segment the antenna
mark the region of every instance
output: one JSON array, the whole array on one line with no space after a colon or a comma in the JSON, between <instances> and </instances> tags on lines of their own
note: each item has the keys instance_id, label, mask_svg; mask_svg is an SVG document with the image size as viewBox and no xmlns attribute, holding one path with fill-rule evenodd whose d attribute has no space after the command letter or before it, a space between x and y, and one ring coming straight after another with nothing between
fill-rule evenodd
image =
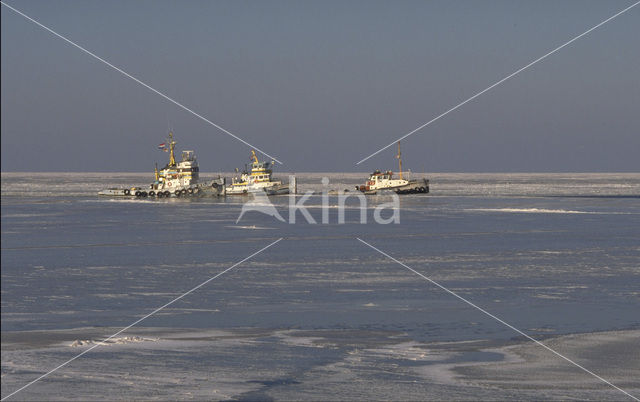
<instances>
[{"instance_id":1,"label":"antenna","mask_svg":"<svg viewBox=\"0 0 640 402\"><path fill-rule=\"evenodd\" d=\"M170 118L169 120L168 114L166 114L167 126L167 130L168 132L172 132L172 127L170 123Z\"/></svg>"}]
</instances>

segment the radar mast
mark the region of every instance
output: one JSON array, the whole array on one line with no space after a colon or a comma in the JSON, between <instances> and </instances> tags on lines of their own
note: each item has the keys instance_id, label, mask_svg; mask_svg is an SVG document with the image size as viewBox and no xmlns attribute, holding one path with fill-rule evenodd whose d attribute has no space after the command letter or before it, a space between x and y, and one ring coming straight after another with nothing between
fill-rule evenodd
<instances>
[{"instance_id":1,"label":"radar mast","mask_svg":"<svg viewBox=\"0 0 640 402\"><path fill-rule=\"evenodd\" d=\"M398 141L398 151L396 156L399 162L399 177L401 180L403 179L402 166L401 152L400 141Z\"/></svg>"},{"instance_id":2,"label":"radar mast","mask_svg":"<svg viewBox=\"0 0 640 402\"><path fill-rule=\"evenodd\" d=\"M176 165L174 150L177 143L173 139L173 134L171 130L169 133L169 145L170 153L169 166L171 167L175 167Z\"/></svg>"}]
</instances>

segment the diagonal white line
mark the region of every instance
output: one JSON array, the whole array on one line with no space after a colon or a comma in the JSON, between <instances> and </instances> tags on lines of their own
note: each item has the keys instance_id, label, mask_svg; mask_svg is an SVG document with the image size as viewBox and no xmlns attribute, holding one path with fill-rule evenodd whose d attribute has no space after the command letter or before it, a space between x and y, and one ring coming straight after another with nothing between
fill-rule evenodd
<instances>
[{"instance_id":1,"label":"diagonal white line","mask_svg":"<svg viewBox=\"0 0 640 402\"><path fill-rule=\"evenodd\" d=\"M607 380L589 370L537 340L482 308L424 275L403 263L360 238L356 238L362 243L414 273L419 276L459 299L497 321L515 331L525 337L572 364L628 396L636 401L640 401L639 399L626 391L618 387Z\"/></svg>"},{"instance_id":2,"label":"diagonal white line","mask_svg":"<svg viewBox=\"0 0 640 402\"><path fill-rule=\"evenodd\" d=\"M639 1L624 9L596 25L579 35L519 69L460 103L406 134L395 140L389 144L356 163L358 165L388 148L394 145L399 141L404 139L424 128L462 106L480 96L486 92L499 85L558 51L584 36L603 25L638 5L640 1Z\"/></svg>"},{"instance_id":3,"label":"diagonal white line","mask_svg":"<svg viewBox=\"0 0 640 402\"><path fill-rule=\"evenodd\" d=\"M281 164L284 164L276 158L270 155L239 137L217 124L204 117L186 106L161 92L121 69L62 35L58 33L13 7L0 0L0 4L8 8L54 35L96 59L110 67L139 84L162 97L181 108L202 120L244 144L258 151L264 155Z\"/></svg>"},{"instance_id":4,"label":"diagonal white line","mask_svg":"<svg viewBox=\"0 0 640 402\"><path fill-rule=\"evenodd\" d=\"M191 289L167 303L159 307L155 310L122 329L100 342L82 352L39 377L13 392L2 398L0 401L3 401L30 386L87 353L106 342L112 338L129 329L144 320L179 300L203 286L212 281L246 261L269 248L282 240L284 238L280 238L257 251L228 268Z\"/></svg>"}]
</instances>

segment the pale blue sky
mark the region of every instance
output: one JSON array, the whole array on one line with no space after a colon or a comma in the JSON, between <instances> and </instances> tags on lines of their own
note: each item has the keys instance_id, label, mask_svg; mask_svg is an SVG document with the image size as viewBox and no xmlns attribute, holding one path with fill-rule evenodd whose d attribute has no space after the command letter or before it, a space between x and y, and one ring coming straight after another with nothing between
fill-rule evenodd
<instances>
[{"instance_id":1,"label":"pale blue sky","mask_svg":"<svg viewBox=\"0 0 640 402\"><path fill-rule=\"evenodd\" d=\"M360 171L397 166L390 149L356 167L355 162L626 7L633 2L629 1L246 1L6 1L13 6L283 161L282 171ZM640 171L640 5L402 142L405 167L416 171L457 172ZM196 149L202 171L230 171L249 160L247 147L2 6L1 127L2 131L2 171L147 171L167 156L156 149L165 137L169 120L181 148Z\"/></svg>"}]
</instances>

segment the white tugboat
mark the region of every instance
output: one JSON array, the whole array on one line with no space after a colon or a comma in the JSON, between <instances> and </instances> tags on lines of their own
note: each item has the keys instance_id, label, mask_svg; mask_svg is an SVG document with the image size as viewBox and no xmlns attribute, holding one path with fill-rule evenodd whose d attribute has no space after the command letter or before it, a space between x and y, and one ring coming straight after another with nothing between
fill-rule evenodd
<instances>
[{"instance_id":1,"label":"white tugboat","mask_svg":"<svg viewBox=\"0 0 640 402\"><path fill-rule=\"evenodd\" d=\"M268 195L281 195L290 193L290 186L277 179L272 179L272 167L275 162L260 162L257 157L253 149L251 152L251 169L249 172L245 164L245 169L238 178L238 175L232 179L232 183L226 189L226 195L242 195L255 192L264 192ZM295 178L292 184L295 189Z\"/></svg>"},{"instance_id":2,"label":"white tugboat","mask_svg":"<svg viewBox=\"0 0 640 402\"><path fill-rule=\"evenodd\" d=\"M169 152L169 161L167 165L159 171L156 165L155 172L155 181L146 187L133 187L124 189L112 188L101 191L97 194L108 196L151 197L158 197L158 198L175 196L175 197L210 194L208 195L224 195L225 191L225 179L219 178L206 182L199 182L199 167L193 151L182 151L182 157L180 162L176 162L175 155L175 147L176 143L173 138L173 133L170 131L168 141L168 149L165 143L160 144L160 149Z\"/></svg>"},{"instance_id":3,"label":"white tugboat","mask_svg":"<svg viewBox=\"0 0 640 402\"><path fill-rule=\"evenodd\" d=\"M369 177L365 185L356 186L356 190L360 191L366 194L375 194L379 191L392 191L398 194L429 193L429 181L424 178L417 180L408 180L403 177L402 168L402 163L400 145L398 141L398 153L396 156L399 162L399 171L398 178L394 178L393 171L382 172L379 170L374 171Z\"/></svg>"}]
</instances>

